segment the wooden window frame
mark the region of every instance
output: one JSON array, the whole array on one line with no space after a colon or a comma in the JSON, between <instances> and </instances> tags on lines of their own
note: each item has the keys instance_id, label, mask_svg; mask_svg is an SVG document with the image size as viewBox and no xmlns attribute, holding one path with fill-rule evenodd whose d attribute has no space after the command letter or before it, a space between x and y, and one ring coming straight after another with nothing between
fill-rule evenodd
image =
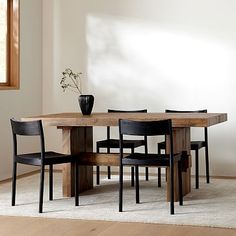
<instances>
[{"instance_id":1,"label":"wooden window frame","mask_svg":"<svg viewBox=\"0 0 236 236\"><path fill-rule=\"evenodd\" d=\"M19 12L19 1L21 0L7 0L7 51L6 66L7 70L6 75L6 83L0 83L0 90L4 90L19 89L20 85L19 74L19 64L20 66L19 60L20 44L19 39L20 41L19 28L20 23Z\"/></svg>"}]
</instances>

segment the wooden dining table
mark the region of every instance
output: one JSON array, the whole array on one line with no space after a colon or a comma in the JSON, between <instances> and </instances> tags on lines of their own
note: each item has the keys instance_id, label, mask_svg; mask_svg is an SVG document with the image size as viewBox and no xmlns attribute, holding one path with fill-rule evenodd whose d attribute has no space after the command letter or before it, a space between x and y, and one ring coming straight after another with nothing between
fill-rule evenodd
<instances>
[{"instance_id":1,"label":"wooden dining table","mask_svg":"<svg viewBox=\"0 0 236 236\"><path fill-rule=\"evenodd\" d=\"M79 163L79 178L80 192L93 188L93 166L119 166L119 154L95 153L93 151L93 127L98 126L118 126L119 119L127 119L143 121L156 121L166 119L172 119L173 131L174 153L186 152L185 167L182 173L183 185L183 194L185 195L191 191L191 164L190 141L190 127L208 127L227 121L227 113L99 113L95 112L90 115L83 115L80 113L63 113L40 115L22 118L23 121L42 120L44 126L54 126L62 130L62 142L63 152L66 154L73 154L78 155ZM63 172L63 195L68 197L74 195L74 181L73 174L74 168L73 164L64 164L62 172ZM178 187L177 164L175 166L174 182L175 190L174 188L175 201L178 201ZM167 200L169 200L169 170L167 167Z\"/></svg>"}]
</instances>

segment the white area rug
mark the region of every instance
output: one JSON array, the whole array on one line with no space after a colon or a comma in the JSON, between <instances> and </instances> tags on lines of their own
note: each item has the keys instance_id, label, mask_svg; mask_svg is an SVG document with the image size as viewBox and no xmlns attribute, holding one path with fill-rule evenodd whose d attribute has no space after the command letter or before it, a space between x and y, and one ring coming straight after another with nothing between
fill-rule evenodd
<instances>
[{"instance_id":1,"label":"white area rug","mask_svg":"<svg viewBox=\"0 0 236 236\"><path fill-rule=\"evenodd\" d=\"M140 194L141 204L135 204L135 193L134 188L130 187L130 180L125 181L124 200L124 212L118 212L118 178L113 176L112 180L103 179L100 186L96 186L95 188L84 193L80 197L80 206L74 207L74 198L62 198L61 181L62 177L60 173L56 173L54 179L54 201L48 201L47 175L46 178L43 215L38 213L38 200L39 178L37 174L17 180L17 186L16 207L11 207L11 183L5 183L0 185L0 215L41 217L60 218L83 219L88 220L99 220L133 222L158 223L165 224L191 225L236 228L236 180L226 180L212 179L210 184L204 183L205 179L201 179L200 190L193 189L191 193L184 197L184 206L175 205L175 215L169 215L169 204L165 201L166 197L166 185L164 181L162 188L157 188L157 179L154 178L147 182L143 180L140 181Z\"/></svg>"}]
</instances>

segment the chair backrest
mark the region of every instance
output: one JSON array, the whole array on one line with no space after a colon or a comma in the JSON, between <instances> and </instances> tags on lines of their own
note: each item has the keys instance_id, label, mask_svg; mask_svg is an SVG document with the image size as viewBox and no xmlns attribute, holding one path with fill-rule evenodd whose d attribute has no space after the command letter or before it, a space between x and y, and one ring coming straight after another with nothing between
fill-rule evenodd
<instances>
[{"instance_id":1,"label":"chair backrest","mask_svg":"<svg viewBox=\"0 0 236 236\"><path fill-rule=\"evenodd\" d=\"M207 109L197 110L174 110L166 109L165 112L168 113L207 113ZM204 141L206 142L206 146L208 142L208 132L207 127L204 127Z\"/></svg>"},{"instance_id":2,"label":"chair backrest","mask_svg":"<svg viewBox=\"0 0 236 236\"><path fill-rule=\"evenodd\" d=\"M152 136L169 135L171 143L169 144L173 147L172 127L172 123L171 119L156 121L144 121L124 120L120 119L119 122L119 128L120 140L123 141L123 135L128 135L143 136L147 137L148 136Z\"/></svg>"},{"instance_id":3,"label":"chair backrest","mask_svg":"<svg viewBox=\"0 0 236 236\"><path fill-rule=\"evenodd\" d=\"M137 110L120 110L108 109L108 113L147 113L147 109Z\"/></svg>"},{"instance_id":4,"label":"chair backrest","mask_svg":"<svg viewBox=\"0 0 236 236\"><path fill-rule=\"evenodd\" d=\"M167 135L169 136L170 144L170 154L172 159L173 157L173 142L172 127L172 123L171 119L156 121L144 121L124 120L120 119L119 122L120 145L121 157L123 154L123 135L147 136L154 136Z\"/></svg>"},{"instance_id":5,"label":"chair backrest","mask_svg":"<svg viewBox=\"0 0 236 236\"><path fill-rule=\"evenodd\" d=\"M11 119L10 120L12 129L13 139L14 155L17 155L17 136L38 136L40 137L41 147L41 157L43 160L45 151L44 134L42 125L42 121L41 120L33 121L18 121L13 118Z\"/></svg>"},{"instance_id":6,"label":"chair backrest","mask_svg":"<svg viewBox=\"0 0 236 236\"><path fill-rule=\"evenodd\" d=\"M166 120L154 121L142 121L124 120L120 119L119 122L119 130L121 135L126 135L149 136L166 135L170 135L172 131L172 124L170 119Z\"/></svg>"},{"instance_id":7,"label":"chair backrest","mask_svg":"<svg viewBox=\"0 0 236 236\"><path fill-rule=\"evenodd\" d=\"M197 110L190 110L192 111L188 110L174 110L166 109L165 112L168 113L207 113L207 109Z\"/></svg>"},{"instance_id":8,"label":"chair backrest","mask_svg":"<svg viewBox=\"0 0 236 236\"><path fill-rule=\"evenodd\" d=\"M147 109L135 110L122 110L112 109L108 109L108 113L147 113ZM110 137L110 128L111 127L107 126L107 138L109 141Z\"/></svg>"}]
</instances>

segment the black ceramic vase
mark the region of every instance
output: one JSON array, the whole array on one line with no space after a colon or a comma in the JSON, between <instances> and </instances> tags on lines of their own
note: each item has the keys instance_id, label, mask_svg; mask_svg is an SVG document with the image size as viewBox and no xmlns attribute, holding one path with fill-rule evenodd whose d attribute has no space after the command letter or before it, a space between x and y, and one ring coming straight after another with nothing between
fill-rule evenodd
<instances>
[{"instance_id":1,"label":"black ceramic vase","mask_svg":"<svg viewBox=\"0 0 236 236\"><path fill-rule=\"evenodd\" d=\"M92 95L80 95L78 99L79 100L79 104L81 109L82 114L85 115L90 115L93 107L94 101L94 96Z\"/></svg>"}]
</instances>

